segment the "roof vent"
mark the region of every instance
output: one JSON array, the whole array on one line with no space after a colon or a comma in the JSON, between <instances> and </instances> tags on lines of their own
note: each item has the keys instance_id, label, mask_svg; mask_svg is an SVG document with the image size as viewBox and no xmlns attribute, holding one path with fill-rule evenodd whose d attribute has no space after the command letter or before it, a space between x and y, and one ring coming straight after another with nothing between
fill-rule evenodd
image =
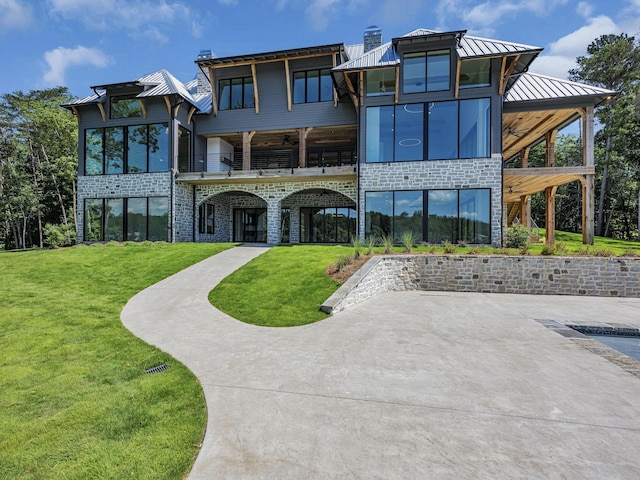
<instances>
[{"instance_id":1,"label":"roof vent","mask_svg":"<svg viewBox=\"0 0 640 480\"><path fill-rule=\"evenodd\" d=\"M382 45L382 30L373 24L372 26L367 27L364 32L364 51L365 53Z\"/></svg>"}]
</instances>

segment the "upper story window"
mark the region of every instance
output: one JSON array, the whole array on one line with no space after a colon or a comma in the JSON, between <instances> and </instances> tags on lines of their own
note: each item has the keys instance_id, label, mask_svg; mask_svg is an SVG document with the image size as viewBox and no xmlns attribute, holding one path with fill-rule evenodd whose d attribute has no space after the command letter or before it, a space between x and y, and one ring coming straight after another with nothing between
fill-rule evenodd
<instances>
[{"instance_id":1,"label":"upper story window","mask_svg":"<svg viewBox=\"0 0 640 480\"><path fill-rule=\"evenodd\" d=\"M253 108L255 104L254 86L252 77L242 77L244 78L225 79L219 81L219 109L224 110L248 108Z\"/></svg>"},{"instance_id":2,"label":"upper story window","mask_svg":"<svg viewBox=\"0 0 640 480\"><path fill-rule=\"evenodd\" d=\"M330 69L322 69L318 70L312 70L294 73L294 81L293 91L294 103L298 104L303 103L309 103L329 101L333 101L333 85L330 73Z\"/></svg>"},{"instance_id":3,"label":"upper story window","mask_svg":"<svg viewBox=\"0 0 640 480\"><path fill-rule=\"evenodd\" d=\"M93 128L85 130L85 175L117 174L130 173L159 172L169 171L168 123L140 125L121 127Z\"/></svg>"},{"instance_id":4,"label":"upper story window","mask_svg":"<svg viewBox=\"0 0 640 480\"><path fill-rule=\"evenodd\" d=\"M418 93L450 90L450 50L437 50L437 51L410 53L404 54L403 61L403 93Z\"/></svg>"},{"instance_id":5,"label":"upper story window","mask_svg":"<svg viewBox=\"0 0 640 480\"><path fill-rule=\"evenodd\" d=\"M142 117L142 112L139 100L133 96L121 97L113 96L115 97L111 97L110 106L110 118L113 119Z\"/></svg>"},{"instance_id":6,"label":"upper story window","mask_svg":"<svg viewBox=\"0 0 640 480\"><path fill-rule=\"evenodd\" d=\"M366 111L366 162L383 162L485 158L490 157L490 98L409 104L391 106L369 107Z\"/></svg>"},{"instance_id":7,"label":"upper story window","mask_svg":"<svg viewBox=\"0 0 640 480\"><path fill-rule=\"evenodd\" d=\"M380 69L370 70L366 72L366 96L377 96L392 95L395 93L396 83L396 68L384 68Z\"/></svg>"},{"instance_id":8,"label":"upper story window","mask_svg":"<svg viewBox=\"0 0 640 480\"><path fill-rule=\"evenodd\" d=\"M481 59L462 60L460 68L459 85L460 88L486 87L490 85L490 59Z\"/></svg>"}]
</instances>

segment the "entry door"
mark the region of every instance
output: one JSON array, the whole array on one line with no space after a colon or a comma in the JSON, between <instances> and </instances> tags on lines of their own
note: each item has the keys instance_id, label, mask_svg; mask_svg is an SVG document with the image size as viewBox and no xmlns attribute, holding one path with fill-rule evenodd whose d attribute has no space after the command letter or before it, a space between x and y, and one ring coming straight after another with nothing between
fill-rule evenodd
<instances>
[{"instance_id":1,"label":"entry door","mask_svg":"<svg viewBox=\"0 0 640 480\"><path fill-rule=\"evenodd\" d=\"M234 212L234 237L233 241L240 242L258 242L262 243L266 242L267 210L263 208L251 208L249 209L236 209Z\"/></svg>"}]
</instances>

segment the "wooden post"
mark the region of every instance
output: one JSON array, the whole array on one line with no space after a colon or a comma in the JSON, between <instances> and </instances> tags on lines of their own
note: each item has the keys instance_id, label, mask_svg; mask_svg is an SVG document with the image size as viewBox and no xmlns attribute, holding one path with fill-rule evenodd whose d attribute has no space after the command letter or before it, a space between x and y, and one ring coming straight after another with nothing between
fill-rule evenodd
<instances>
[{"instance_id":1,"label":"wooden post","mask_svg":"<svg viewBox=\"0 0 640 480\"><path fill-rule=\"evenodd\" d=\"M285 68L286 93L287 97L287 110L289 111L293 110L292 109L291 82L289 64L288 59L285 58L284 62Z\"/></svg>"},{"instance_id":2,"label":"wooden post","mask_svg":"<svg viewBox=\"0 0 640 480\"><path fill-rule=\"evenodd\" d=\"M553 245L555 242L555 195L558 187L555 186L545 188L546 204L545 229L546 229L546 245Z\"/></svg>"},{"instance_id":3,"label":"wooden post","mask_svg":"<svg viewBox=\"0 0 640 480\"><path fill-rule=\"evenodd\" d=\"M298 128L299 146L299 157L298 162L299 168L306 168L306 143L307 137L309 133L314 127L310 127L308 128Z\"/></svg>"},{"instance_id":4,"label":"wooden post","mask_svg":"<svg viewBox=\"0 0 640 480\"><path fill-rule=\"evenodd\" d=\"M257 78L256 68L256 64L255 63L251 63L251 68L252 76L254 91L254 103L255 113L259 115L259 92Z\"/></svg>"},{"instance_id":5,"label":"wooden post","mask_svg":"<svg viewBox=\"0 0 640 480\"><path fill-rule=\"evenodd\" d=\"M520 198L520 225L527 227L525 228L530 228L531 224L530 220L531 212L531 201L530 203L531 195L521 195Z\"/></svg>"},{"instance_id":6,"label":"wooden post","mask_svg":"<svg viewBox=\"0 0 640 480\"><path fill-rule=\"evenodd\" d=\"M243 134L243 163L242 170L251 170L251 138L255 135L255 131L248 132L244 131Z\"/></svg>"},{"instance_id":7,"label":"wooden post","mask_svg":"<svg viewBox=\"0 0 640 480\"><path fill-rule=\"evenodd\" d=\"M583 244L593 245L595 233L595 206L594 201L595 183L594 174L586 174L582 190L583 217L582 220L583 240ZM583 164L586 166L594 166L594 107L587 107L582 111L583 133Z\"/></svg>"}]
</instances>

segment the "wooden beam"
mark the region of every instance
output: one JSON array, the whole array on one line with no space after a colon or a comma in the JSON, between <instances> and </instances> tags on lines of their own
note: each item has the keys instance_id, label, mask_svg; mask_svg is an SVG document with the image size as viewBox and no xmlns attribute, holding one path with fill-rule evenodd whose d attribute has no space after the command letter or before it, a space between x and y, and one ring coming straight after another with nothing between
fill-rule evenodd
<instances>
[{"instance_id":1,"label":"wooden beam","mask_svg":"<svg viewBox=\"0 0 640 480\"><path fill-rule=\"evenodd\" d=\"M595 175L591 174L585 175L585 179L582 190L582 205L583 215L582 222L583 244L592 245L594 244L595 234L595 205L594 201L595 181Z\"/></svg>"},{"instance_id":2,"label":"wooden beam","mask_svg":"<svg viewBox=\"0 0 640 480\"><path fill-rule=\"evenodd\" d=\"M299 168L306 168L306 153L307 137L313 128L312 126L307 128L298 128L299 146L299 157L298 162Z\"/></svg>"},{"instance_id":3,"label":"wooden beam","mask_svg":"<svg viewBox=\"0 0 640 480\"><path fill-rule=\"evenodd\" d=\"M75 117L76 117L77 123L80 124L80 114L79 110L76 106L72 106L71 108L73 112Z\"/></svg>"},{"instance_id":4,"label":"wooden beam","mask_svg":"<svg viewBox=\"0 0 640 480\"><path fill-rule=\"evenodd\" d=\"M237 62L233 62L222 64L216 64L207 66L210 68L212 67L217 69L234 67L245 66L253 64L258 64L273 63L288 60L288 58L284 57L269 59L257 60L249 60ZM323 52L321 53L300 55L291 57L291 59L295 60L311 58L327 56L333 55L338 52Z\"/></svg>"},{"instance_id":5,"label":"wooden beam","mask_svg":"<svg viewBox=\"0 0 640 480\"><path fill-rule=\"evenodd\" d=\"M507 83L509 78L521 56L522 55L515 55L512 61L505 70L506 63L504 60L502 64L499 92L500 95L504 95L506 88ZM503 58L506 60L506 57Z\"/></svg>"},{"instance_id":6,"label":"wooden beam","mask_svg":"<svg viewBox=\"0 0 640 480\"><path fill-rule=\"evenodd\" d=\"M286 83L287 103L287 107L288 111L292 111L292 103L291 86L291 82L289 64L288 59L284 59L285 71Z\"/></svg>"},{"instance_id":7,"label":"wooden beam","mask_svg":"<svg viewBox=\"0 0 640 480\"><path fill-rule=\"evenodd\" d=\"M147 118L147 113L145 105L143 99L139 98L138 97L138 102L140 106L142 115L142 118L145 119Z\"/></svg>"},{"instance_id":8,"label":"wooden beam","mask_svg":"<svg viewBox=\"0 0 640 480\"><path fill-rule=\"evenodd\" d=\"M338 94L336 89L332 81L332 87L334 104L334 108L337 108L338 104ZM334 69L337 65L337 55L332 55L332 61L333 67Z\"/></svg>"},{"instance_id":9,"label":"wooden beam","mask_svg":"<svg viewBox=\"0 0 640 480\"><path fill-rule=\"evenodd\" d=\"M343 72L343 73L347 87L353 103L356 110L356 112L358 112L359 106L359 102L356 94L355 89L347 72Z\"/></svg>"},{"instance_id":10,"label":"wooden beam","mask_svg":"<svg viewBox=\"0 0 640 480\"><path fill-rule=\"evenodd\" d=\"M555 141L558 131L557 129L553 129L545 134L545 141L546 145L545 156L545 167L555 167Z\"/></svg>"},{"instance_id":11,"label":"wooden beam","mask_svg":"<svg viewBox=\"0 0 640 480\"><path fill-rule=\"evenodd\" d=\"M528 195L522 195L520 198L520 224L528 228L532 227L530 222L531 216L531 197Z\"/></svg>"},{"instance_id":12,"label":"wooden beam","mask_svg":"<svg viewBox=\"0 0 640 480\"><path fill-rule=\"evenodd\" d=\"M192 106L191 107L188 114L187 119L187 124L190 124L193 116L196 110L196 107Z\"/></svg>"},{"instance_id":13,"label":"wooden beam","mask_svg":"<svg viewBox=\"0 0 640 480\"><path fill-rule=\"evenodd\" d=\"M255 113L259 115L259 99L258 84L257 80L256 67L255 63L251 63L251 70L254 89L254 103Z\"/></svg>"},{"instance_id":14,"label":"wooden beam","mask_svg":"<svg viewBox=\"0 0 640 480\"><path fill-rule=\"evenodd\" d=\"M163 97L167 108L169 117L171 117L171 104L168 96L166 95Z\"/></svg>"},{"instance_id":15,"label":"wooden beam","mask_svg":"<svg viewBox=\"0 0 640 480\"><path fill-rule=\"evenodd\" d=\"M215 74L213 66L208 68L209 74L209 79L211 87L212 97L212 104L214 117L217 116L219 107L218 106L218 101L216 87Z\"/></svg>"},{"instance_id":16,"label":"wooden beam","mask_svg":"<svg viewBox=\"0 0 640 480\"><path fill-rule=\"evenodd\" d=\"M545 195L546 213L545 218L546 240L546 245L554 245L555 241L555 196L558 186L555 186L545 188Z\"/></svg>"},{"instance_id":17,"label":"wooden beam","mask_svg":"<svg viewBox=\"0 0 640 480\"><path fill-rule=\"evenodd\" d=\"M399 66L396 66L395 69L395 104L399 104L399 74L400 70Z\"/></svg>"},{"instance_id":18,"label":"wooden beam","mask_svg":"<svg viewBox=\"0 0 640 480\"><path fill-rule=\"evenodd\" d=\"M98 108L100 112L102 119L103 122L106 122L106 113L104 107L105 106L101 103L97 103Z\"/></svg>"},{"instance_id":19,"label":"wooden beam","mask_svg":"<svg viewBox=\"0 0 640 480\"><path fill-rule=\"evenodd\" d=\"M528 158L529 160L530 147L526 147L520 150L520 154L521 168L528 168Z\"/></svg>"},{"instance_id":20,"label":"wooden beam","mask_svg":"<svg viewBox=\"0 0 640 480\"><path fill-rule=\"evenodd\" d=\"M246 132L246 130L243 134L243 145L242 149L243 157L243 163L242 170L251 170L251 140L257 131Z\"/></svg>"},{"instance_id":21,"label":"wooden beam","mask_svg":"<svg viewBox=\"0 0 640 480\"><path fill-rule=\"evenodd\" d=\"M364 105L364 71L360 71L359 74L359 105Z\"/></svg>"},{"instance_id":22,"label":"wooden beam","mask_svg":"<svg viewBox=\"0 0 640 480\"><path fill-rule=\"evenodd\" d=\"M583 148L583 165L590 166L594 165L594 107L589 106L581 110L583 139L582 138Z\"/></svg>"},{"instance_id":23,"label":"wooden beam","mask_svg":"<svg viewBox=\"0 0 640 480\"><path fill-rule=\"evenodd\" d=\"M458 58L456 67L455 88L454 98L457 99L459 98L459 92L460 74L462 59Z\"/></svg>"}]
</instances>

